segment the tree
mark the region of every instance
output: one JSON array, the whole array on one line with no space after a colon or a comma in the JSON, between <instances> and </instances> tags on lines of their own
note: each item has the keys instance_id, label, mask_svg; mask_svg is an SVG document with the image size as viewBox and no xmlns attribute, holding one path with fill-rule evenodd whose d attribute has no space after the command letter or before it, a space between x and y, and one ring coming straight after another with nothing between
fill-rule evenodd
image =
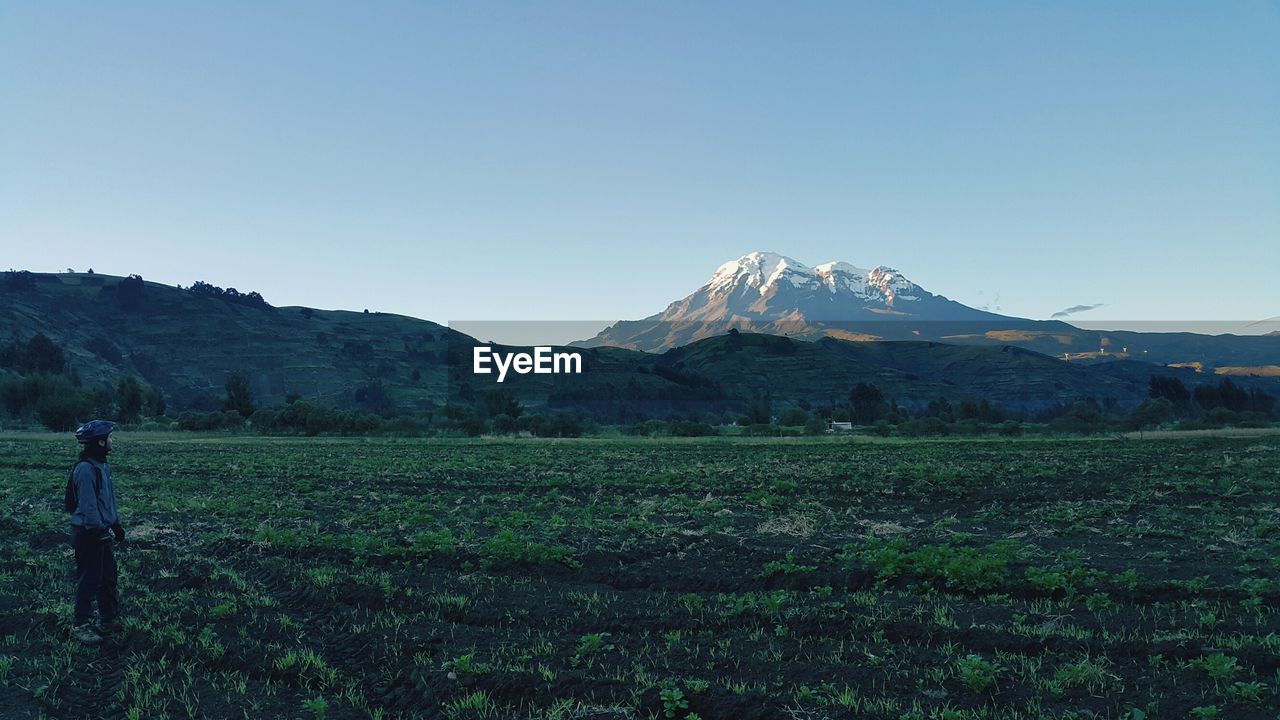
<instances>
[{"instance_id":1,"label":"tree","mask_svg":"<svg viewBox=\"0 0 1280 720\"><path fill-rule=\"evenodd\" d=\"M1152 375L1149 379L1149 398L1164 398L1169 400L1174 408L1180 413L1184 413L1190 408L1191 394L1181 380L1175 377Z\"/></svg>"},{"instance_id":2,"label":"tree","mask_svg":"<svg viewBox=\"0 0 1280 720\"><path fill-rule=\"evenodd\" d=\"M236 412L246 419L251 416L256 408L251 388L248 380L243 374L233 373L227 377L225 384L226 396L223 406L224 410Z\"/></svg>"},{"instance_id":3,"label":"tree","mask_svg":"<svg viewBox=\"0 0 1280 720\"><path fill-rule=\"evenodd\" d=\"M357 403L374 412L381 413L390 411L395 403L380 380L373 380L362 385L355 390L354 398Z\"/></svg>"},{"instance_id":4,"label":"tree","mask_svg":"<svg viewBox=\"0 0 1280 720\"><path fill-rule=\"evenodd\" d=\"M541 435L548 437L579 437L585 432L585 425L578 413L571 411L560 411L553 414L542 428Z\"/></svg>"},{"instance_id":5,"label":"tree","mask_svg":"<svg viewBox=\"0 0 1280 720\"><path fill-rule=\"evenodd\" d=\"M143 305L144 282L142 277L136 274L132 274L119 282L117 289L117 299L122 309L127 310L137 310Z\"/></svg>"},{"instance_id":6,"label":"tree","mask_svg":"<svg viewBox=\"0 0 1280 720\"><path fill-rule=\"evenodd\" d=\"M772 401L770 396L766 393L760 393L758 390L753 392L753 397L749 407L748 416L751 424L762 424L771 422L772 416Z\"/></svg>"},{"instance_id":7,"label":"tree","mask_svg":"<svg viewBox=\"0 0 1280 720\"><path fill-rule=\"evenodd\" d=\"M118 417L121 422L131 424L139 421L143 405L143 390L137 379L132 376L126 376L120 380L117 389L117 397Z\"/></svg>"},{"instance_id":8,"label":"tree","mask_svg":"<svg viewBox=\"0 0 1280 720\"><path fill-rule=\"evenodd\" d=\"M524 408L516 397L509 393L501 391L489 391L484 397L483 403L487 416L492 417L503 415L509 416L513 420L518 419L523 413Z\"/></svg>"},{"instance_id":9,"label":"tree","mask_svg":"<svg viewBox=\"0 0 1280 720\"><path fill-rule=\"evenodd\" d=\"M884 416L888 409L883 393L873 385L865 383L858 383L850 392L849 400L854 424L867 425L873 424Z\"/></svg>"},{"instance_id":10,"label":"tree","mask_svg":"<svg viewBox=\"0 0 1280 720\"><path fill-rule=\"evenodd\" d=\"M61 392L40 397L36 404L35 411L36 418L48 429L55 432L64 432L75 428L77 422L87 414L89 403L88 397L84 393L76 392Z\"/></svg>"},{"instance_id":11,"label":"tree","mask_svg":"<svg viewBox=\"0 0 1280 720\"><path fill-rule=\"evenodd\" d=\"M730 328L727 334L728 339L726 345L729 352L736 352L743 347L743 343L740 331L736 328Z\"/></svg>"},{"instance_id":12,"label":"tree","mask_svg":"<svg viewBox=\"0 0 1280 720\"><path fill-rule=\"evenodd\" d=\"M516 419L509 415L505 414L499 414L493 417L492 425L494 432L501 434L510 434L516 431L517 423Z\"/></svg>"},{"instance_id":13,"label":"tree","mask_svg":"<svg viewBox=\"0 0 1280 720\"><path fill-rule=\"evenodd\" d=\"M811 415L806 420L804 426L804 435L823 435L826 431L826 423L820 417Z\"/></svg>"},{"instance_id":14,"label":"tree","mask_svg":"<svg viewBox=\"0 0 1280 720\"><path fill-rule=\"evenodd\" d=\"M13 352L16 369L25 373L48 374L59 374L63 372L66 363L65 354L59 346L42 333L38 333L27 341L24 348L19 344L15 344L10 352Z\"/></svg>"},{"instance_id":15,"label":"tree","mask_svg":"<svg viewBox=\"0 0 1280 720\"><path fill-rule=\"evenodd\" d=\"M158 389L153 387L146 390L143 395L143 407L146 415L153 418L164 416L167 410L166 403L163 393Z\"/></svg>"},{"instance_id":16,"label":"tree","mask_svg":"<svg viewBox=\"0 0 1280 720\"><path fill-rule=\"evenodd\" d=\"M1168 421L1174 416L1174 403L1165 397L1149 398L1131 410L1127 419L1127 424L1141 433L1145 429L1158 426L1163 423Z\"/></svg>"},{"instance_id":17,"label":"tree","mask_svg":"<svg viewBox=\"0 0 1280 720\"><path fill-rule=\"evenodd\" d=\"M954 415L952 406L947 398L940 396L929 402L925 414L929 417L934 417L948 423L954 421Z\"/></svg>"},{"instance_id":18,"label":"tree","mask_svg":"<svg viewBox=\"0 0 1280 720\"><path fill-rule=\"evenodd\" d=\"M1051 421L1050 426L1058 431L1090 435L1101 431L1104 427L1104 419L1100 408L1095 400L1090 398L1075 401L1065 415Z\"/></svg>"},{"instance_id":19,"label":"tree","mask_svg":"<svg viewBox=\"0 0 1280 720\"><path fill-rule=\"evenodd\" d=\"M1224 378L1219 382L1218 392L1222 405L1233 412L1241 412L1251 409L1250 397L1248 392L1237 385L1229 378Z\"/></svg>"},{"instance_id":20,"label":"tree","mask_svg":"<svg viewBox=\"0 0 1280 720\"><path fill-rule=\"evenodd\" d=\"M1251 409L1251 394L1237 385L1229 378L1223 378L1216 386L1207 383L1196 387L1193 394L1196 403L1201 409L1206 411L1221 407L1232 412L1238 412Z\"/></svg>"},{"instance_id":21,"label":"tree","mask_svg":"<svg viewBox=\"0 0 1280 720\"><path fill-rule=\"evenodd\" d=\"M789 426L803 426L808 419L808 415L802 408L796 407L785 408L779 415L778 420L778 425Z\"/></svg>"}]
</instances>

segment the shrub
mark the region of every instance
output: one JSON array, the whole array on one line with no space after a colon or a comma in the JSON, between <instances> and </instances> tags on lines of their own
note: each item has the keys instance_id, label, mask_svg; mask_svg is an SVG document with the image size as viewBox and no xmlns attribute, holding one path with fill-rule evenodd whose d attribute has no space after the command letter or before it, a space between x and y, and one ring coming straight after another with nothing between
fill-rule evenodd
<instances>
[{"instance_id":1,"label":"shrub","mask_svg":"<svg viewBox=\"0 0 1280 720\"><path fill-rule=\"evenodd\" d=\"M863 549L847 548L840 558L846 562L852 559L860 560L873 569L879 579L886 580L902 574L911 573L927 580L940 583L951 589L973 592L988 592L998 588L1008 581L1008 563L1017 556L1017 545L1006 541L994 543L982 548L944 545L926 545L911 551L905 540L898 538L887 542L877 539L871 539Z\"/></svg>"},{"instance_id":2,"label":"shrub","mask_svg":"<svg viewBox=\"0 0 1280 720\"><path fill-rule=\"evenodd\" d=\"M71 391L44 395L37 402L35 411L36 419L49 430L56 432L64 432L74 429L80 419L85 419L91 406L91 401L84 393Z\"/></svg>"},{"instance_id":3,"label":"shrub","mask_svg":"<svg viewBox=\"0 0 1280 720\"><path fill-rule=\"evenodd\" d=\"M952 427L941 418L932 416L921 418L915 418L907 421L898 426L900 434L910 437L917 437L929 435L946 435L950 433Z\"/></svg>"},{"instance_id":4,"label":"shrub","mask_svg":"<svg viewBox=\"0 0 1280 720\"><path fill-rule=\"evenodd\" d=\"M247 377L239 373L233 373L226 378L225 385L226 396L223 406L224 410L237 412L241 417L246 419L253 415L255 408L252 390Z\"/></svg>"},{"instance_id":5,"label":"shrub","mask_svg":"<svg viewBox=\"0 0 1280 720\"><path fill-rule=\"evenodd\" d=\"M1016 436L1021 435L1023 429L1020 422L1013 420L1007 420L999 426L999 433L1003 436Z\"/></svg>"},{"instance_id":6,"label":"shrub","mask_svg":"<svg viewBox=\"0 0 1280 720\"><path fill-rule=\"evenodd\" d=\"M59 432L73 429L78 421L86 420L95 408L95 393L78 388L66 376L42 374L23 377L15 377L0 383L0 404L9 415L15 418L33 418L52 431ZM106 411L101 415L109 415L112 408L108 401Z\"/></svg>"},{"instance_id":7,"label":"shrub","mask_svg":"<svg viewBox=\"0 0 1280 720\"><path fill-rule=\"evenodd\" d=\"M579 437L583 434L586 428L585 422L578 413L571 411L558 411L553 415L534 432L541 437L560 437L564 438Z\"/></svg>"},{"instance_id":8,"label":"shrub","mask_svg":"<svg viewBox=\"0 0 1280 720\"><path fill-rule=\"evenodd\" d=\"M178 429L186 431L205 431L242 429L244 425L244 418L234 411L201 413L189 411L181 414L178 418Z\"/></svg>"},{"instance_id":9,"label":"shrub","mask_svg":"<svg viewBox=\"0 0 1280 720\"><path fill-rule=\"evenodd\" d=\"M482 566L489 568L497 566L520 563L537 563L558 562L575 568L579 563L573 558L572 550L562 546L546 545L519 537L514 531L506 528L482 545L479 551Z\"/></svg>"},{"instance_id":10,"label":"shrub","mask_svg":"<svg viewBox=\"0 0 1280 720\"><path fill-rule=\"evenodd\" d=\"M718 434L716 428L708 423L692 421L675 421L670 424L670 435L677 437L694 437L713 436Z\"/></svg>"},{"instance_id":11,"label":"shrub","mask_svg":"<svg viewBox=\"0 0 1280 720\"><path fill-rule=\"evenodd\" d=\"M757 578L762 579L767 579L779 575L796 575L814 571L818 568L813 565L802 565L796 563L792 553L788 552L783 561L769 561L764 563L761 572L757 574Z\"/></svg>"},{"instance_id":12,"label":"shrub","mask_svg":"<svg viewBox=\"0 0 1280 720\"><path fill-rule=\"evenodd\" d=\"M826 431L826 424L820 417L814 416L810 416L805 422L803 430L805 435L812 436L823 435Z\"/></svg>"},{"instance_id":13,"label":"shrub","mask_svg":"<svg viewBox=\"0 0 1280 720\"><path fill-rule=\"evenodd\" d=\"M784 426L803 426L807 419L808 415L803 409L796 407L792 407L784 410L779 414L778 420L778 424Z\"/></svg>"},{"instance_id":14,"label":"shrub","mask_svg":"<svg viewBox=\"0 0 1280 720\"><path fill-rule=\"evenodd\" d=\"M980 692L995 684L1000 667L987 661L976 655L970 655L956 662L955 674L960 683L973 692Z\"/></svg>"}]
</instances>

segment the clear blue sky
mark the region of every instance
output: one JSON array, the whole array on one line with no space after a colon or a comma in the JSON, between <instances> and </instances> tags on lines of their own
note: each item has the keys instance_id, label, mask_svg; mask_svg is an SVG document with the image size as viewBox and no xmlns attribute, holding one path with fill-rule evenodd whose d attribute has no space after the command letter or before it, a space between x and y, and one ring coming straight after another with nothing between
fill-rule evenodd
<instances>
[{"instance_id":1,"label":"clear blue sky","mask_svg":"<svg viewBox=\"0 0 1280 720\"><path fill-rule=\"evenodd\" d=\"M196 279L263 293L271 303L397 312L435 320L641 318L699 286L721 262L753 250L775 250L811 264L833 260L892 265L926 288L969 304L1040 319L1073 305L1106 304L1077 319L1257 319L1280 315L1280 9L1276 2L836 2L72 3L0 3L0 265L37 270L86 269L187 285Z\"/></svg>"}]
</instances>

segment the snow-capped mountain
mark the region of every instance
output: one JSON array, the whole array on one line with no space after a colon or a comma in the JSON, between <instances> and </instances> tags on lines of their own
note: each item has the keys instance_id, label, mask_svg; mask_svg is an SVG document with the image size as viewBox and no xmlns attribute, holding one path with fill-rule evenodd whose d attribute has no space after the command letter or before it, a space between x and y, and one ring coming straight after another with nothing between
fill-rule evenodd
<instances>
[{"instance_id":1,"label":"snow-capped mountain","mask_svg":"<svg viewBox=\"0 0 1280 720\"><path fill-rule=\"evenodd\" d=\"M880 266L867 270L845 262L827 262L813 267L777 253L753 252L721 265L704 285L685 298L670 304L664 311L644 319L617 323L582 345L609 345L657 352L736 328L743 331L803 337L826 335L863 339L882 336L883 321L940 323L1006 321L1015 319L977 310L924 290L892 267ZM877 322L868 329L863 324Z\"/></svg>"}]
</instances>

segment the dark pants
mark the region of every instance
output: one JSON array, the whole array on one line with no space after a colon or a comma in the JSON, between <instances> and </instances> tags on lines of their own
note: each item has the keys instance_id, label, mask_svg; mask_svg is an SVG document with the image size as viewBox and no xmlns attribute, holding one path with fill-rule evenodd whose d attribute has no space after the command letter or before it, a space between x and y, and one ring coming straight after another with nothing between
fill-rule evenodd
<instances>
[{"instance_id":1,"label":"dark pants","mask_svg":"<svg viewBox=\"0 0 1280 720\"><path fill-rule=\"evenodd\" d=\"M78 581L74 610L74 620L77 625L90 621L92 602L96 596L101 622L106 623L116 620L118 610L117 568L112 541L96 539L103 533L99 530L86 531L78 527L72 527L71 543L75 553Z\"/></svg>"}]
</instances>

